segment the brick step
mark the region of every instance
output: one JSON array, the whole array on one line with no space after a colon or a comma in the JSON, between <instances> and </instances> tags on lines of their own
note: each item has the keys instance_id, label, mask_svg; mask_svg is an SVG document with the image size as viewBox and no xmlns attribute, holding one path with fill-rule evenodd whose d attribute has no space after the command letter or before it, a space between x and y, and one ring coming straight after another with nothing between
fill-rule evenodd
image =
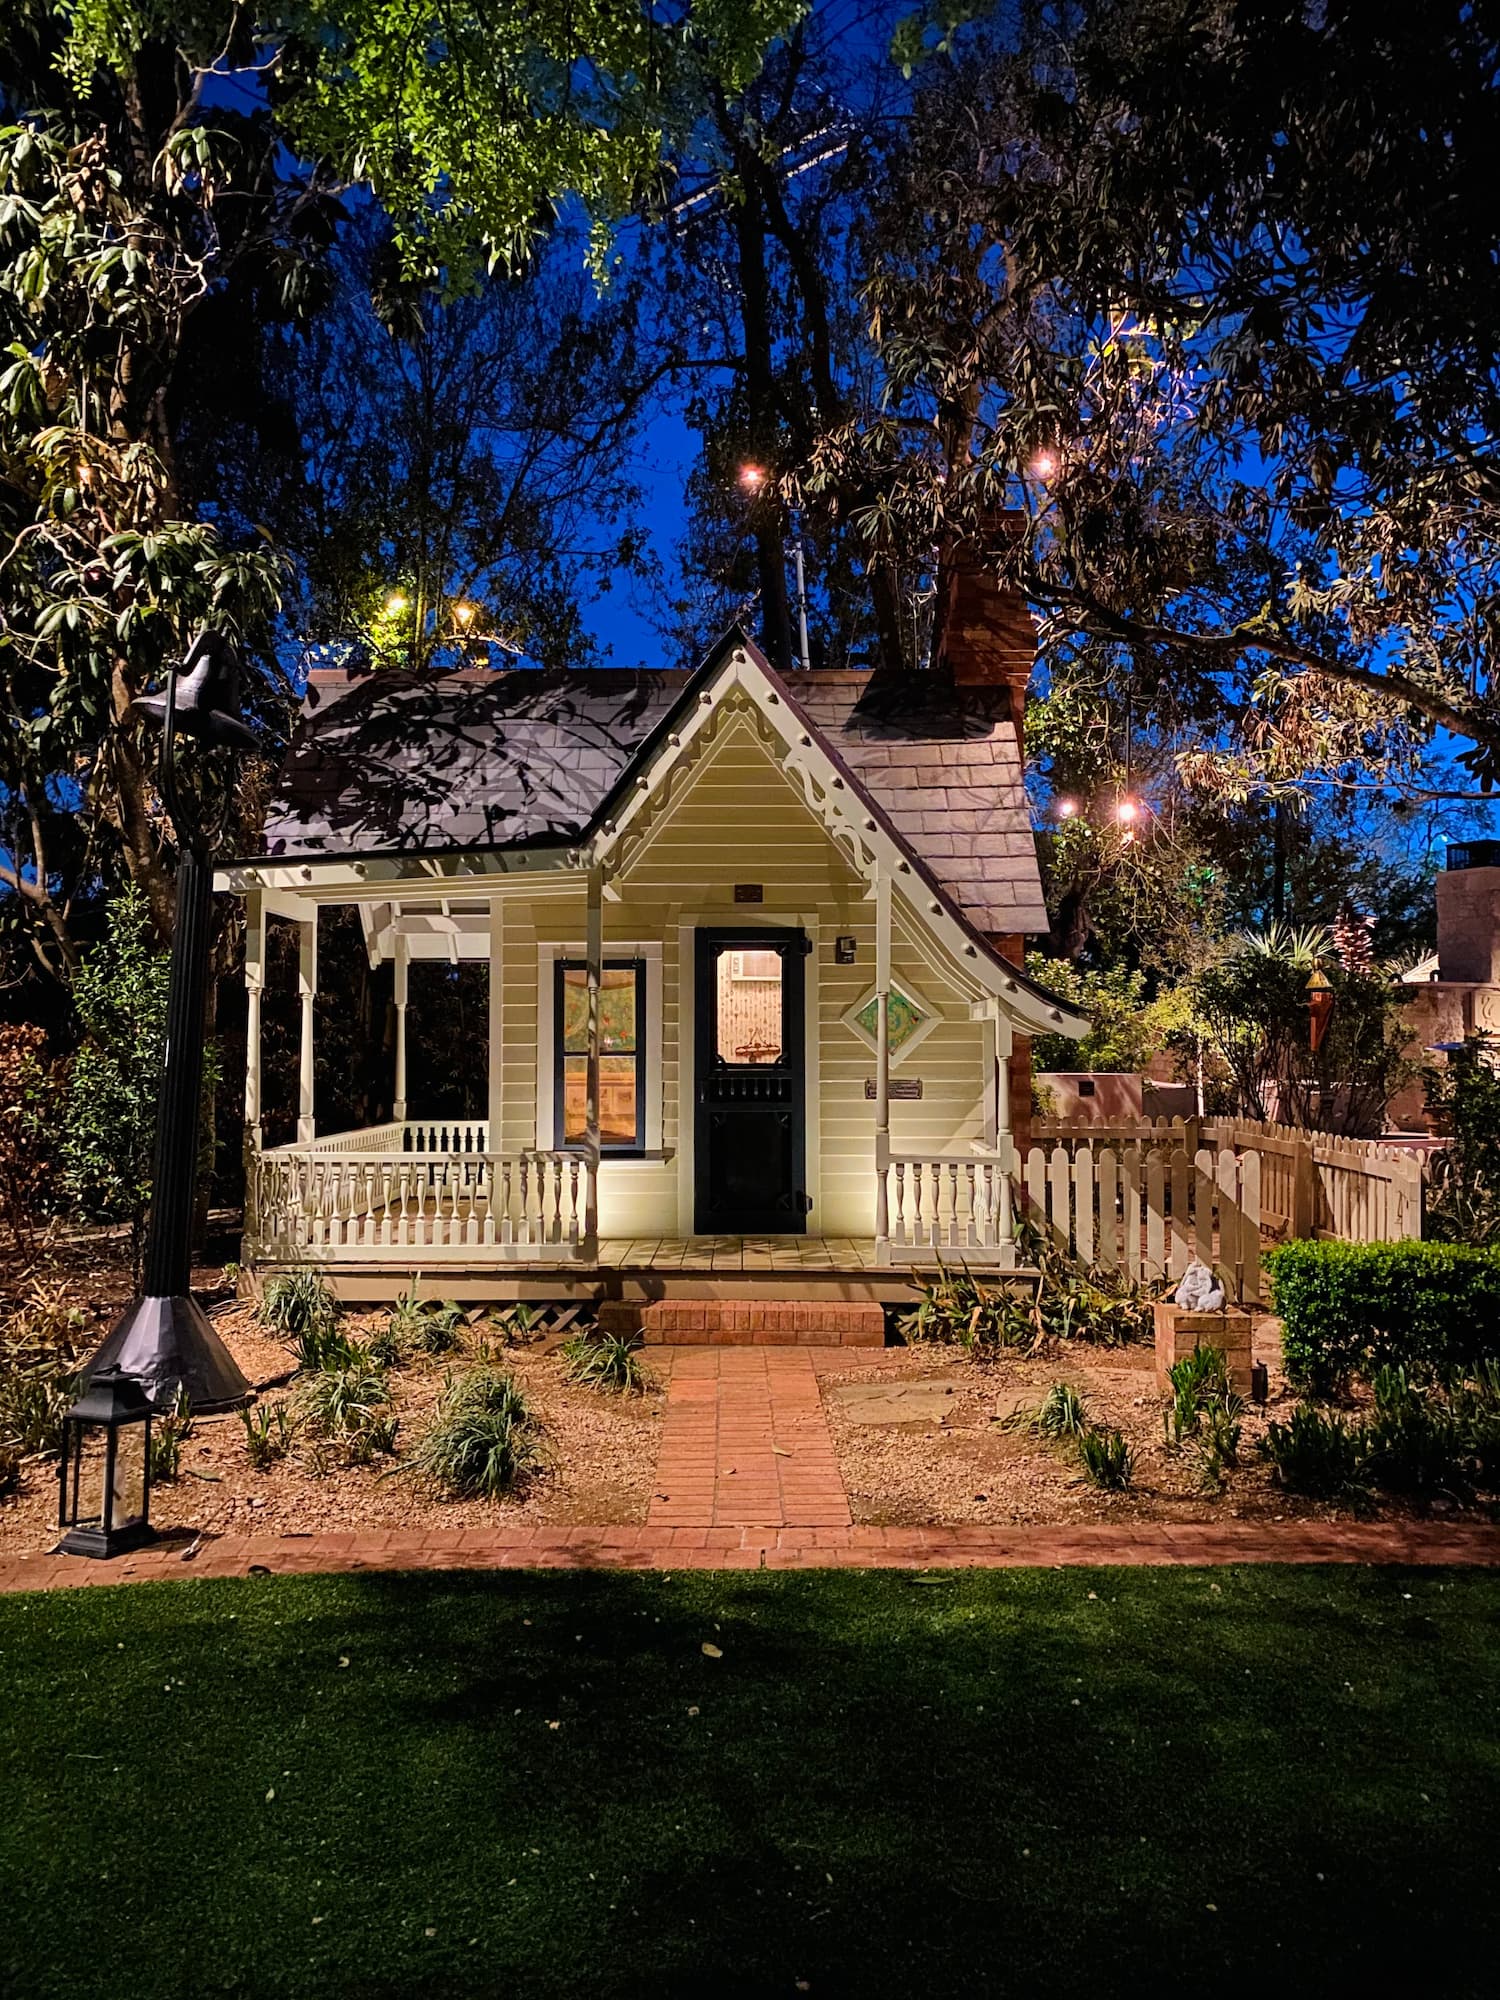
<instances>
[{"instance_id":1,"label":"brick step","mask_svg":"<svg viewBox=\"0 0 1500 2000\"><path fill-rule=\"evenodd\" d=\"M707 1300L677 1299L643 1303L604 1301L598 1309L598 1322L603 1331L623 1335L638 1335L647 1345L782 1345L883 1347L885 1336L885 1311L879 1303L819 1300Z\"/></svg>"}]
</instances>

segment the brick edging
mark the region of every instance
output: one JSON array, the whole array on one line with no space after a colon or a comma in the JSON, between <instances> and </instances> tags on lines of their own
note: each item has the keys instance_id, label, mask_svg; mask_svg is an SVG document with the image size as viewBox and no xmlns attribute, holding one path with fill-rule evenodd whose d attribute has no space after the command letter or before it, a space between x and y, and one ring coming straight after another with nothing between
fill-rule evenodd
<instances>
[{"instance_id":1,"label":"brick edging","mask_svg":"<svg viewBox=\"0 0 1500 2000\"><path fill-rule=\"evenodd\" d=\"M1409 1522L1387 1524L1285 1523L1261 1527L1253 1524L1047 1526L1043 1527L694 1527L684 1526L526 1527L274 1537L229 1536L144 1550L112 1562L39 1554L0 1559L0 1593L209 1576L536 1568L623 1569L1009 1568L1091 1566L1188 1566L1245 1563L1467 1565L1500 1567L1500 1527Z\"/></svg>"}]
</instances>

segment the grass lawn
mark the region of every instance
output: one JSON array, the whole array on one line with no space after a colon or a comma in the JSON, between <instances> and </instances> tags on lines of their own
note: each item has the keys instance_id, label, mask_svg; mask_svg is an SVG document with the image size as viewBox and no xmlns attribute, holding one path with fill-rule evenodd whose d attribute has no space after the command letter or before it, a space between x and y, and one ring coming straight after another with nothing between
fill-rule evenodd
<instances>
[{"instance_id":1,"label":"grass lawn","mask_svg":"<svg viewBox=\"0 0 1500 2000\"><path fill-rule=\"evenodd\" d=\"M0 1992L7 1996L351 1995L768 1994L1204 1993L1495 1992L1500 1908L1500 1573L1249 1568L1072 1572L424 1575L183 1582L0 1600Z\"/></svg>"}]
</instances>

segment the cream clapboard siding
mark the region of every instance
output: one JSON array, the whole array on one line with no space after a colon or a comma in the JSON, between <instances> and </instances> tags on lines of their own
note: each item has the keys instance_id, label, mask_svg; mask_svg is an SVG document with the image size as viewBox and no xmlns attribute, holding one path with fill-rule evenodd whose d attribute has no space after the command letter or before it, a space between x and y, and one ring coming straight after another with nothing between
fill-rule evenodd
<instances>
[{"instance_id":1,"label":"cream clapboard siding","mask_svg":"<svg viewBox=\"0 0 1500 2000\"><path fill-rule=\"evenodd\" d=\"M683 1034L692 1035L690 934L686 965L679 963L681 929L700 924L808 924L816 944L806 974L817 995L816 1048L809 1053L809 1186L816 1204L807 1222L810 1233L869 1235L873 1228L873 1106L864 1093L874 1073L874 1054L841 1017L870 990L874 977L874 912L859 876L744 723L732 723L710 750L617 883L619 898L605 901L605 946L661 941L663 1161L606 1162L601 1173L600 1228L607 1237L690 1234L692 1202L682 1163ZM963 1150L983 1133L984 1037L968 1016L968 989L940 947L924 937L897 897L892 973L940 1015L940 1023L892 1074L922 1077L922 1101L892 1101L893 1150ZM538 989L538 946L578 947L583 937L584 901L577 882L559 893L539 892L506 910L503 1127L506 1150L536 1144L538 1008L551 1003ZM735 907L734 882L761 882L763 904ZM835 964L835 938L842 934L857 938L856 964Z\"/></svg>"}]
</instances>

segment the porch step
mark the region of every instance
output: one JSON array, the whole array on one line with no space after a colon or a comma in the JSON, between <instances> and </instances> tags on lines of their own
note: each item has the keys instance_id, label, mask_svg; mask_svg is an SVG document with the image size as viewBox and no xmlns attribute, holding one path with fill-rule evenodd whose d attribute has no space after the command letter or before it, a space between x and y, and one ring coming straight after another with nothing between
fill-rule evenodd
<instances>
[{"instance_id":1,"label":"porch step","mask_svg":"<svg viewBox=\"0 0 1500 2000\"><path fill-rule=\"evenodd\" d=\"M883 1346L885 1335L884 1307L874 1301L757 1299L739 1300L674 1299L643 1303L603 1301L597 1310L600 1329L618 1335L637 1335L647 1344L695 1346L734 1345Z\"/></svg>"}]
</instances>

